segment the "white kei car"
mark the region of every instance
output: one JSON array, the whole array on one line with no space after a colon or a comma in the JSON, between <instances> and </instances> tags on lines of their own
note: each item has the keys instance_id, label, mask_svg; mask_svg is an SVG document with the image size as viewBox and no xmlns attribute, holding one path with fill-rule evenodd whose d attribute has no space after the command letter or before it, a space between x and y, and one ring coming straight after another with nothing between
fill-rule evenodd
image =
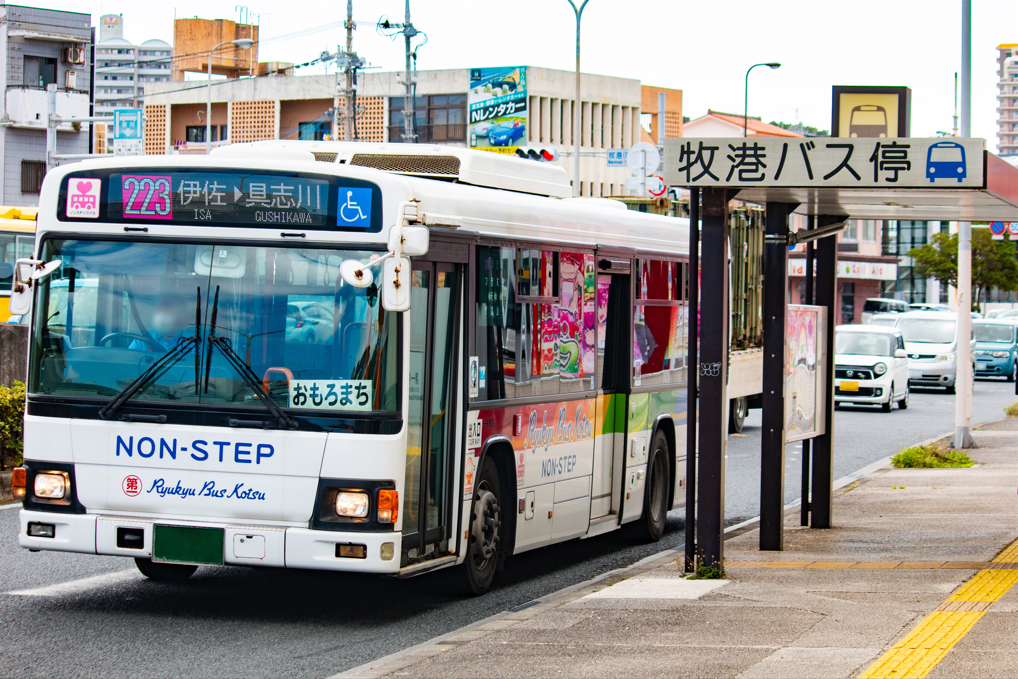
<instances>
[{"instance_id":1,"label":"white kei car","mask_svg":"<svg viewBox=\"0 0 1018 679\"><path fill-rule=\"evenodd\" d=\"M880 405L883 412L890 412L895 402L901 410L907 409L909 402L909 371L903 336L897 328L883 326L861 325L842 325L836 327L835 348L835 405L854 404L869 404Z\"/></svg>"}]
</instances>

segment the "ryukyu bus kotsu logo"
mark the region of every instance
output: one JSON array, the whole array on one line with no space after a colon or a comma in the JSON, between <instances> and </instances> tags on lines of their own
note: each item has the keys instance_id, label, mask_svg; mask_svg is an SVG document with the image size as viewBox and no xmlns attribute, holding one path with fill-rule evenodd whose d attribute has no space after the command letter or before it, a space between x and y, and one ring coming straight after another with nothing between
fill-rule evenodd
<instances>
[{"instance_id":1,"label":"ryukyu bus kotsu logo","mask_svg":"<svg viewBox=\"0 0 1018 679\"><path fill-rule=\"evenodd\" d=\"M134 475L130 475L124 478L122 486L125 494L131 497L134 497L138 495L142 492L142 482L140 478Z\"/></svg>"},{"instance_id":2,"label":"ryukyu bus kotsu logo","mask_svg":"<svg viewBox=\"0 0 1018 679\"><path fill-rule=\"evenodd\" d=\"M101 179L72 179L68 183L69 190L67 199L66 214L67 218L99 218L99 202L101 191Z\"/></svg>"}]
</instances>

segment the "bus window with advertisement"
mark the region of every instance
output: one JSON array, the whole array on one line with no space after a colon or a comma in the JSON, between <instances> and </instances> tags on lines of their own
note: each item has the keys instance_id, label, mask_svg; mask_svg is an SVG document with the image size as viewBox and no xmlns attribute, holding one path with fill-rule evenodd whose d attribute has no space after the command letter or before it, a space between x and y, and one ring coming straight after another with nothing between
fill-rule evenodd
<instances>
[{"instance_id":1,"label":"bus window with advertisement","mask_svg":"<svg viewBox=\"0 0 1018 679\"><path fill-rule=\"evenodd\" d=\"M653 542L662 536L667 512L684 503L687 369L687 223L573 198L562 169L500 155L479 175L469 171L478 151L438 147L408 156L401 146L306 141L234 145L204 157L131 157L74 163L51 170L43 184L35 250L15 253L11 305L31 319L23 474L13 490L22 503L19 542L23 548L133 557L143 574L157 580L184 580L199 567L250 565L380 573L403 578L452 567L466 592L480 594L490 587L499 563L542 545L626 528ZM459 183L429 179L431 167L459 167Z\"/></svg>"}]
</instances>

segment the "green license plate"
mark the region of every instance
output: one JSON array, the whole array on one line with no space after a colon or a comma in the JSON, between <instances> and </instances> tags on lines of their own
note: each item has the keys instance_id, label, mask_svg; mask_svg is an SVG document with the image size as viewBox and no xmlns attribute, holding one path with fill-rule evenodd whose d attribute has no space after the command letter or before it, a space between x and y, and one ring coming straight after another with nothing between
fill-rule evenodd
<instances>
[{"instance_id":1,"label":"green license plate","mask_svg":"<svg viewBox=\"0 0 1018 679\"><path fill-rule=\"evenodd\" d=\"M224 528L191 527L155 524L154 528L153 545L153 561L201 565L224 565Z\"/></svg>"}]
</instances>

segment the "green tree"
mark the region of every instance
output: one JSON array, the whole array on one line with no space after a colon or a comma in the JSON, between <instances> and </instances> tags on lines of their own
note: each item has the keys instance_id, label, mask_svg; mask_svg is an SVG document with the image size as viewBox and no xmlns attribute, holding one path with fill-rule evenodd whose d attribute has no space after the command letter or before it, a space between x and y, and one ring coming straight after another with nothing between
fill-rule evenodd
<instances>
[{"instance_id":1,"label":"green tree","mask_svg":"<svg viewBox=\"0 0 1018 679\"><path fill-rule=\"evenodd\" d=\"M972 292L973 308L978 309L978 303L984 292L993 289L1008 291L1018 290L1018 261L1015 256L1015 245L1009 240L994 240L989 229L975 227L972 231ZM906 254L914 260L914 269L919 276L937 278L941 283L956 286L958 277L957 266L958 234L937 233L932 237L931 242L919 248L914 248Z\"/></svg>"}]
</instances>

